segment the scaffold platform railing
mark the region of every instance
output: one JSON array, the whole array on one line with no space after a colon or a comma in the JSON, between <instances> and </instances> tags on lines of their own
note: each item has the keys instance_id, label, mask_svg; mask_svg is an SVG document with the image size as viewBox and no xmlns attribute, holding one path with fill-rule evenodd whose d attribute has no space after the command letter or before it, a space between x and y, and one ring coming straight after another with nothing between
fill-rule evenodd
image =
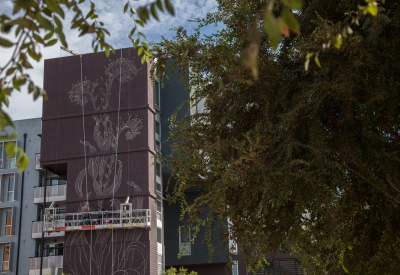
<instances>
[{"instance_id":1,"label":"scaffold platform railing","mask_svg":"<svg viewBox=\"0 0 400 275\"><path fill-rule=\"evenodd\" d=\"M44 216L43 229L44 232L66 231L89 230L127 228L149 228L151 225L151 210L147 209L132 209L131 204L121 204L121 210L103 211L94 211L71 213L59 213L58 208L47 208Z\"/></svg>"}]
</instances>

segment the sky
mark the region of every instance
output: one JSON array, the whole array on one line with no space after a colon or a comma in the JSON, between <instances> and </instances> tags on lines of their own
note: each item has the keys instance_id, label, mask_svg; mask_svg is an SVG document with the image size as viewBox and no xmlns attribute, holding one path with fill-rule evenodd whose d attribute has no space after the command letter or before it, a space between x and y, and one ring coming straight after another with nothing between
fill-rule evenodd
<instances>
[{"instance_id":1,"label":"sky","mask_svg":"<svg viewBox=\"0 0 400 275\"><path fill-rule=\"evenodd\" d=\"M162 36L169 38L173 36L174 32L169 29L176 27L183 26L190 35L197 24L187 21L204 17L208 12L217 11L217 4L216 0L172 0L175 11L175 17L166 13L162 14L159 13L160 21L150 20L141 31L147 36L147 42L154 41L160 41ZM106 40L116 49L129 47L133 46L128 37L128 35L133 25L128 13L123 14L123 8L127 0L92 0L96 5L96 10L99 15L98 20L104 22L104 27L112 34ZM21 92L15 91L10 98L10 107L4 110L11 116L12 120L17 120L42 117L42 97L33 102L33 97L26 92L26 88L22 88ZM68 48L78 53L83 54L92 52L91 44L92 40L91 34L83 37L78 37L78 33L74 30L70 30L68 26L72 18L72 12L66 11L66 18L63 24L64 31L67 38ZM43 78L44 60L47 59L69 56L70 54L60 50L60 42L51 47L41 49L43 57L40 62L30 61L34 69L26 70L36 84L43 87ZM0 10L0 14L12 15L12 0L1 0ZM0 58L0 66L3 66L9 59L11 54L11 50L1 49ZM131 1L130 2L136 8L150 1ZM88 10L91 1L86 0L82 5L83 10ZM14 37L13 30L7 38L13 40Z\"/></svg>"}]
</instances>

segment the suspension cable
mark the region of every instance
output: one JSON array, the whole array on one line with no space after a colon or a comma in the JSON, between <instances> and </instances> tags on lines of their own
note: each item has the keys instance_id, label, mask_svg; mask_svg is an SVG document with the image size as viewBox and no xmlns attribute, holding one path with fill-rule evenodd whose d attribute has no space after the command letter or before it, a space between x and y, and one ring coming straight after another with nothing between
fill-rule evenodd
<instances>
[{"instance_id":1,"label":"suspension cable","mask_svg":"<svg viewBox=\"0 0 400 275\"><path fill-rule=\"evenodd\" d=\"M120 75L119 82L118 101L117 124L117 128L119 131L119 126L120 118L119 120L120 112L120 96L121 92L122 74L122 47L121 49L121 56L119 61L120 65ZM115 186L116 174L118 158L118 139L119 135L118 130L116 134L115 149L115 157L114 172L113 191L113 199L114 201L115 191ZM114 272L114 245L113 238L114 240L113 231L113 226L112 228L112 272Z\"/></svg>"},{"instance_id":2,"label":"suspension cable","mask_svg":"<svg viewBox=\"0 0 400 275\"><path fill-rule=\"evenodd\" d=\"M85 205L86 205L87 212L89 212L89 203L88 199L89 195L88 185L87 176L87 159L86 144L85 123L84 99L83 93L83 82L82 55L80 55L80 68L81 88L81 97L82 115L82 119L83 137L83 141L84 147L83 145L84 151L85 176L86 192L86 201ZM92 274L91 269L92 271L92 226L90 226L91 230L90 249L89 247L90 255L90 259L89 257L90 265L90 275Z\"/></svg>"}]
</instances>

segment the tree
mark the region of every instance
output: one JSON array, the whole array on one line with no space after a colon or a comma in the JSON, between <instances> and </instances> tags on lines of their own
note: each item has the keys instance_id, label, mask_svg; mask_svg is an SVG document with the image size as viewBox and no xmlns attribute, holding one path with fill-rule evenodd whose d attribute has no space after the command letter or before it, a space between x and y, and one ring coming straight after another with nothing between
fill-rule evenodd
<instances>
[{"instance_id":1,"label":"tree","mask_svg":"<svg viewBox=\"0 0 400 275\"><path fill-rule=\"evenodd\" d=\"M177 120L172 118L171 128L172 154L166 161L177 181L171 198L183 204L182 218L186 214L195 234L200 225L215 231L213 224L225 225L228 218L232 224L221 238L226 242L229 236L239 242L251 267L257 267L265 256L279 250L287 250L302 261L302 265L307 274L400 274L400 175L399 171L400 143L400 80L399 76L400 8L398 1L388 0L381 4L371 1L347 0L333 1L321 0L304 0L302 11L293 13L301 28L299 35L279 35L279 44L275 52L270 46L270 34L263 31L264 17L256 17L264 12L266 4L261 1L241 1L219 0L219 10L200 20L198 29L192 36L179 27L173 40L164 39L153 47L158 60L153 69L153 76L165 77L168 73L165 69L166 60L173 58L185 84L185 72L189 71L187 90L191 93L191 105L204 100L206 111ZM185 199L185 191L194 186L200 187L203 193L190 206ZM208 36L202 35L202 28L215 23L222 23L225 27ZM258 79L253 77L255 72L242 64L247 55L247 61L257 62ZM272 9L275 19L283 12L281 2L276 2ZM306 61L318 54L317 65L311 65ZM205 221L198 218L200 213L207 210L209 214Z\"/></svg>"},{"instance_id":2,"label":"tree","mask_svg":"<svg viewBox=\"0 0 400 275\"><path fill-rule=\"evenodd\" d=\"M161 274L166 275L197 275L198 273L194 271L192 271L189 273L187 273L187 270L189 270L182 267L177 270L176 268L172 267L166 270Z\"/></svg>"},{"instance_id":3,"label":"tree","mask_svg":"<svg viewBox=\"0 0 400 275\"><path fill-rule=\"evenodd\" d=\"M26 71L32 68L29 59L39 61L42 57L41 51L42 47L50 47L60 41L63 47L68 47L62 23L65 18L65 11L72 12L74 16L69 27L78 30L80 36L93 34L92 46L94 51L104 50L107 56L114 50L105 37L110 35L96 11L96 4L90 0L90 10L85 14L81 6L86 0L14 0L13 5L13 15L0 14L0 49L12 48L12 54L6 63L0 65L0 131L5 132L5 126L13 126L12 120L2 107L9 105L9 97L15 89L19 91L27 83L28 92L33 94L34 101L41 96L47 98L45 91L31 80ZM151 55L148 44L144 41L145 35L138 30L138 26L144 27L145 23L152 17L159 21L157 10L162 12L164 9L173 16L174 10L170 0L155 0L144 5L135 10L130 0L126 0L123 12L129 12L134 24L128 35L136 49L138 47L138 54L142 56L142 63L148 62ZM10 157L18 154L16 165L23 171L28 162L28 157L21 149L10 144L6 149ZM15 139L15 134L5 133L0 139ZM14 40L3 35L10 35L13 31L15 35Z\"/></svg>"}]
</instances>

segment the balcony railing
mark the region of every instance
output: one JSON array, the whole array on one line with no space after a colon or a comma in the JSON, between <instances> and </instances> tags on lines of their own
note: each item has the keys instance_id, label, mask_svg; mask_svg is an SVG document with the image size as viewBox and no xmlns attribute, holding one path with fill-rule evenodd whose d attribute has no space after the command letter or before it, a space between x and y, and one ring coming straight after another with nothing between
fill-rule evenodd
<instances>
[{"instance_id":1,"label":"balcony railing","mask_svg":"<svg viewBox=\"0 0 400 275\"><path fill-rule=\"evenodd\" d=\"M44 232L65 231L89 230L119 228L147 228L151 226L151 210L147 209L132 209L130 203L127 209L122 208L121 210L89 212L67 213L57 214L57 208L50 208L46 209L46 215L44 215Z\"/></svg>"},{"instance_id":2,"label":"balcony railing","mask_svg":"<svg viewBox=\"0 0 400 275\"><path fill-rule=\"evenodd\" d=\"M64 184L63 185L59 185L47 186L46 189L46 202L61 201L65 201L66 199L67 186L68 185ZM34 190L34 203L43 203L44 197L44 188L46 187L42 186L44 187L35 187Z\"/></svg>"},{"instance_id":3,"label":"balcony railing","mask_svg":"<svg viewBox=\"0 0 400 275\"><path fill-rule=\"evenodd\" d=\"M42 266L43 270L42 274L48 274L53 275L58 274L62 274L63 260L63 256L46 256L48 257L43 257L43 264ZM38 258L30 258L29 261L29 275L33 275L40 274L41 257L36 257Z\"/></svg>"},{"instance_id":4,"label":"balcony railing","mask_svg":"<svg viewBox=\"0 0 400 275\"><path fill-rule=\"evenodd\" d=\"M32 239L39 238L43 237L42 236L43 225L43 221L32 222ZM65 232L63 231L56 232L58 231L54 232L45 232L44 237L46 238L57 237L61 237L65 236Z\"/></svg>"},{"instance_id":5,"label":"balcony railing","mask_svg":"<svg viewBox=\"0 0 400 275\"><path fill-rule=\"evenodd\" d=\"M269 265L265 267L265 269L254 273L250 273L250 274L255 275L271 275L269 274L278 275L302 275L301 269L300 266L300 261L294 258L279 258L277 259L270 259L268 260L270 264Z\"/></svg>"}]
</instances>

